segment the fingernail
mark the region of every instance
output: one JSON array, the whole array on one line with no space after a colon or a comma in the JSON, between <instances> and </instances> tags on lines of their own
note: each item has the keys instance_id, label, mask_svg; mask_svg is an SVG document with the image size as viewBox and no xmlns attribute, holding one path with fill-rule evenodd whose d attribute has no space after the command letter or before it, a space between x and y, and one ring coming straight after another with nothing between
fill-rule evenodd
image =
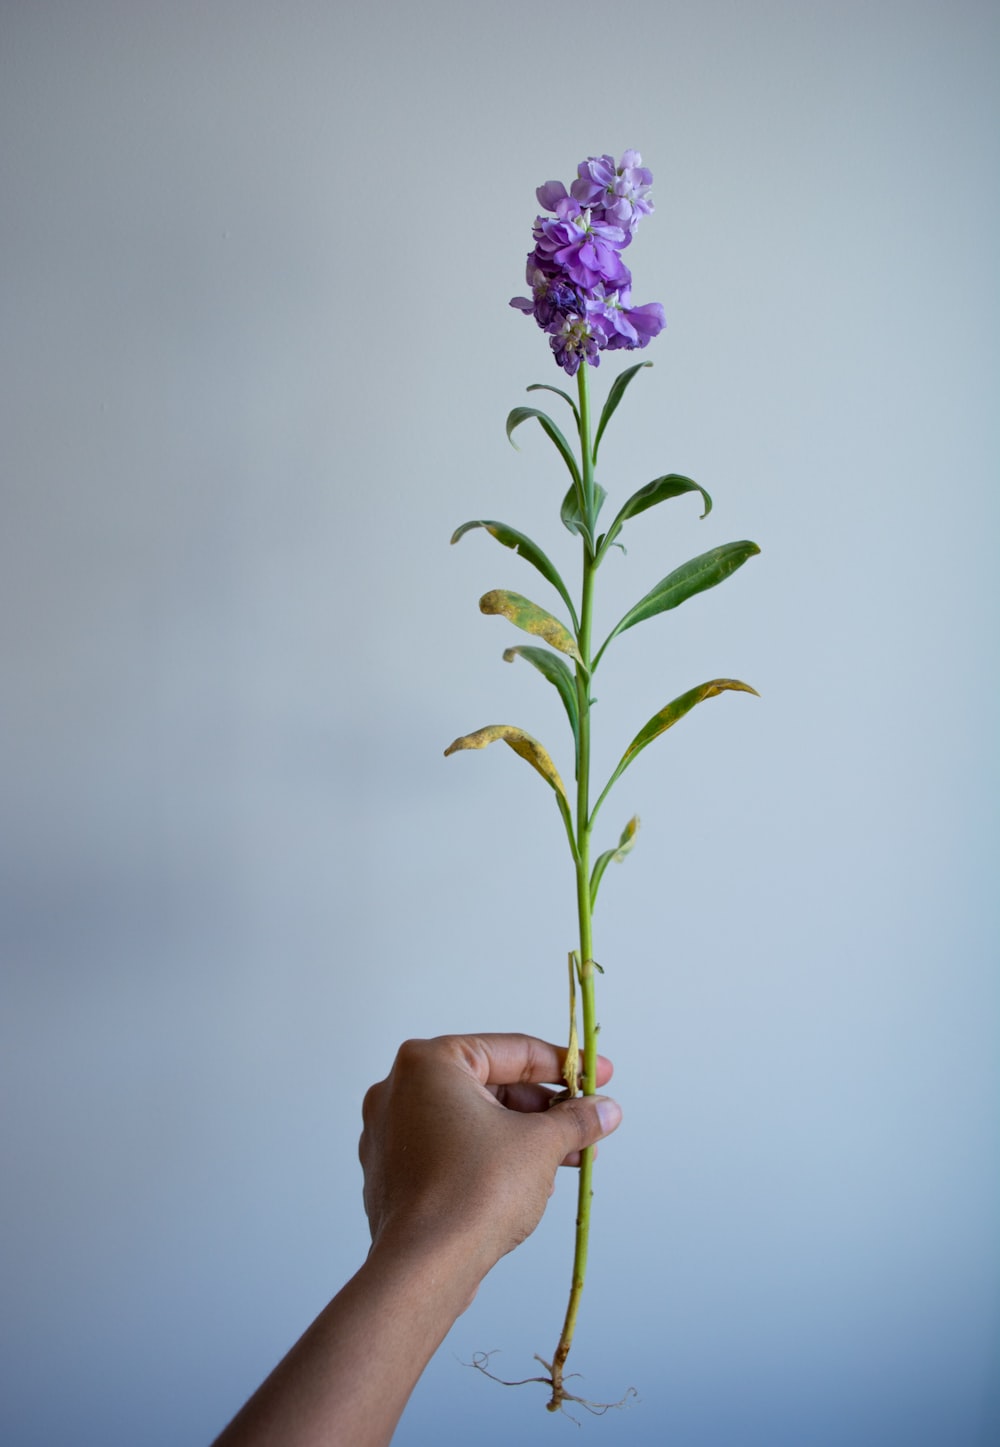
<instances>
[{"instance_id":1,"label":"fingernail","mask_svg":"<svg viewBox=\"0 0 1000 1447\"><path fill-rule=\"evenodd\" d=\"M620 1123L622 1116L621 1108L615 1100L605 1097L598 1097L596 1102L598 1117L603 1135L610 1134Z\"/></svg>"}]
</instances>

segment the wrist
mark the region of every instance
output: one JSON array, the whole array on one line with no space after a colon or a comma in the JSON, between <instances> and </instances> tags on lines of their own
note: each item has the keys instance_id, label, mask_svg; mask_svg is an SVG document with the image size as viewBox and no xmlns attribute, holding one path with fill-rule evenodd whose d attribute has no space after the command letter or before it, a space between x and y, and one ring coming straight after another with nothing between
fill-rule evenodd
<instances>
[{"instance_id":1,"label":"wrist","mask_svg":"<svg viewBox=\"0 0 1000 1447\"><path fill-rule=\"evenodd\" d=\"M424 1306L453 1319L466 1310L474 1298L482 1280L495 1263L497 1255L484 1249L483 1242L470 1232L447 1227L436 1221L421 1222L410 1219L388 1224L377 1234L362 1272L376 1280L387 1278L400 1282L420 1298Z\"/></svg>"}]
</instances>

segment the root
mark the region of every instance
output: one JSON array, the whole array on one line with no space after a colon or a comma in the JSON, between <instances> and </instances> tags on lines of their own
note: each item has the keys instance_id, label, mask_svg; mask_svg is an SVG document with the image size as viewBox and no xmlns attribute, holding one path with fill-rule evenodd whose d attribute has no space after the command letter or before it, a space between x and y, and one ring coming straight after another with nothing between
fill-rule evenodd
<instances>
[{"instance_id":1,"label":"root","mask_svg":"<svg viewBox=\"0 0 1000 1447\"><path fill-rule=\"evenodd\" d=\"M491 1380L507 1387L513 1387L535 1383L542 1384L551 1390L552 1395L546 1406L548 1411L562 1413L578 1426L582 1425L565 1407L565 1403L573 1403L595 1416L602 1416L610 1410L623 1409L639 1397L635 1387L630 1387L618 1402L595 1402L567 1391L563 1382L580 1374L570 1374L570 1378L564 1378L562 1372L555 1373L552 1366L536 1353L535 1358L549 1375L531 1377L512 1381L501 1378L488 1370L488 1363L495 1352L477 1352L469 1364Z\"/></svg>"}]
</instances>

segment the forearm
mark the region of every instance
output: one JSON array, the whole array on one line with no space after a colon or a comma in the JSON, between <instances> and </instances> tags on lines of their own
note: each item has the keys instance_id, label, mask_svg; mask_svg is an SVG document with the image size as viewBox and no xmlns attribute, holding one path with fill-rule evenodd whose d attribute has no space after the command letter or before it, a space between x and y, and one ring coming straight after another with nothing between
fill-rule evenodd
<instances>
[{"instance_id":1,"label":"forearm","mask_svg":"<svg viewBox=\"0 0 1000 1447\"><path fill-rule=\"evenodd\" d=\"M365 1094L359 1152L365 1175L365 1206L375 1243L364 1266L333 1299L216 1441L215 1447L387 1447L416 1381L457 1317L469 1306L486 1271L534 1231L550 1195L559 1163L577 1164L581 1152L614 1129L621 1114L614 1102L594 1096L554 1104L553 1086L563 1079L564 1049L529 1036L483 1034L407 1042L399 1051L389 1076ZM611 1077L611 1063L598 1057L596 1072L599 1087Z\"/></svg>"},{"instance_id":2,"label":"forearm","mask_svg":"<svg viewBox=\"0 0 1000 1447\"><path fill-rule=\"evenodd\" d=\"M453 1323L472 1301L481 1274L470 1266L468 1251L454 1243L439 1245L379 1245L373 1249L365 1264L322 1312L214 1444L219 1447L386 1447L418 1378Z\"/></svg>"}]
</instances>

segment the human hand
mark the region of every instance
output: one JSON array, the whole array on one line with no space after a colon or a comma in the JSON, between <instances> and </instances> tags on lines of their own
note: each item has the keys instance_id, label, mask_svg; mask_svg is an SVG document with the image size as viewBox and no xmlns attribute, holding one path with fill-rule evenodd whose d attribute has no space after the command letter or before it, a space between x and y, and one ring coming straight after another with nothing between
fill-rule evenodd
<instances>
[{"instance_id":1,"label":"human hand","mask_svg":"<svg viewBox=\"0 0 1000 1447\"><path fill-rule=\"evenodd\" d=\"M487 1270L535 1229L552 1189L558 1165L579 1163L580 1152L617 1127L621 1113L616 1103L601 1096L554 1102L556 1092L545 1087L561 1083L565 1050L529 1036L488 1034L409 1041L401 1047L388 1078L368 1090L363 1106L364 1128L358 1149L365 1174L364 1198L374 1243L365 1264L335 1296L215 1442L215 1447L261 1447L279 1441L288 1447L334 1441L366 1447L387 1447L415 1382L459 1314L468 1306ZM611 1078L611 1062L598 1056L595 1076L600 1087Z\"/></svg>"},{"instance_id":2,"label":"human hand","mask_svg":"<svg viewBox=\"0 0 1000 1447\"><path fill-rule=\"evenodd\" d=\"M363 1107L364 1129L358 1149L365 1175L364 1200L375 1247L382 1241L459 1243L476 1265L477 1280L535 1229L553 1190L557 1166L578 1164L581 1150L615 1129L622 1115L615 1101L598 1096L554 1102L556 1092L546 1087L561 1081L565 1049L526 1035L484 1034L408 1041L401 1046L389 1076L367 1092ZM611 1061L597 1058L597 1085L604 1086L612 1075Z\"/></svg>"}]
</instances>

